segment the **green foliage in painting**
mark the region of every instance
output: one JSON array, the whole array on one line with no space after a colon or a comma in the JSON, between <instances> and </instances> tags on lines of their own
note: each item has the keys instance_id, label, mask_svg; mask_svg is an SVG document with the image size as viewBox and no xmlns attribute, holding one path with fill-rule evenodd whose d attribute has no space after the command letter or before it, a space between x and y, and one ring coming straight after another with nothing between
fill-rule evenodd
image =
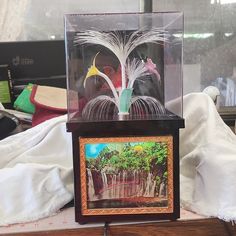
<instances>
[{"instance_id":1,"label":"green foliage in painting","mask_svg":"<svg viewBox=\"0 0 236 236\"><path fill-rule=\"evenodd\" d=\"M99 171L105 170L107 172L105 173L116 174L122 171L128 171L126 172L137 171L144 174L142 175L147 176L147 173L152 173L155 178L158 187L162 181L167 181L167 164L168 150L167 143L163 142L142 142L134 145L129 143L125 143L120 149L109 148L109 145L104 148L99 154L96 158L90 158L86 159L86 165L88 169Z\"/></svg>"}]
</instances>

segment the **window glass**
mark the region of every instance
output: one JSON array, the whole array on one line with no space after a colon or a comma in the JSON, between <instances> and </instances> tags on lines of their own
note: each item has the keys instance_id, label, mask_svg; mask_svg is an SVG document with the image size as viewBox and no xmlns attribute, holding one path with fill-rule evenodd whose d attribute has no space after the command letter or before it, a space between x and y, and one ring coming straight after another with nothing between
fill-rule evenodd
<instances>
[{"instance_id":1,"label":"window glass","mask_svg":"<svg viewBox=\"0 0 236 236\"><path fill-rule=\"evenodd\" d=\"M184 12L184 23L185 27L184 42L184 52L183 56L184 62L183 72L184 80L184 94L191 92L198 92L211 85L218 87L220 91L220 103L221 107L231 107L236 105L236 34L236 0L192 0L188 1L170 0L160 0L158 1L153 1L153 11L171 11L175 10Z\"/></svg>"},{"instance_id":2,"label":"window glass","mask_svg":"<svg viewBox=\"0 0 236 236\"><path fill-rule=\"evenodd\" d=\"M73 0L42 0L38 1L34 0L0 0L0 41L17 41L40 40L45 40L64 39L64 13L90 13L123 12L140 12L140 1L134 0L99 0L101 1L93 0L81 0L77 1Z\"/></svg>"}]
</instances>

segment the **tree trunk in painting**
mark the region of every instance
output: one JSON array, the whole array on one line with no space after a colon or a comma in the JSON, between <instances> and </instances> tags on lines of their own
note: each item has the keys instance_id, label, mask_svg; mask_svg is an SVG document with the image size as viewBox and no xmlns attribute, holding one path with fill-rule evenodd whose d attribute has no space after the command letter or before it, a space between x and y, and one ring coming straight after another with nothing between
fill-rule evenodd
<instances>
[{"instance_id":1,"label":"tree trunk in painting","mask_svg":"<svg viewBox=\"0 0 236 236\"><path fill-rule=\"evenodd\" d=\"M91 201L110 199L117 199L135 197L158 197L167 198L165 189L167 188L166 183L162 182L158 188L155 180L155 176L151 173L145 173L137 171L130 172L126 171L123 171L117 174L106 174L103 170L99 173L96 171L92 171L89 169L87 169L88 196L88 200ZM98 177L100 174L100 178Z\"/></svg>"}]
</instances>

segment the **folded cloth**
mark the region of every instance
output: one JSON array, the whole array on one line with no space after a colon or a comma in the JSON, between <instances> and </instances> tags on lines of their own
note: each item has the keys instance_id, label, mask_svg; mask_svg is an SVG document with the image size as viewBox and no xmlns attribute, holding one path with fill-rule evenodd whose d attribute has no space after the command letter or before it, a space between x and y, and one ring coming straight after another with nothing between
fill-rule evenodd
<instances>
[{"instance_id":1,"label":"folded cloth","mask_svg":"<svg viewBox=\"0 0 236 236\"><path fill-rule=\"evenodd\" d=\"M67 106L66 89L54 87L47 86L33 85L32 92L30 98L30 100L35 107L35 111L33 115L32 122L32 126L35 126L49 119L65 114L67 111Z\"/></svg>"},{"instance_id":2,"label":"folded cloth","mask_svg":"<svg viewBox=\"0 0 236 236\"><path fill-rule=\"evenodd\" d=\"M184 107L185 129L180 130L180 171L181 203L184 208L206 216L217 217L226 221L236 221L236 136L220 117L212 100L209 96L203 93L195 93L184 96Z\"/></svg>"},{"instance_id":3,"label":"folded cloth","mask_svg":"<svg viewBox=\"0 0 236 236\"><path fill-rule=\"evenodd\" d=\"M33 86L33 84L29 83L23 90L17 98L14 103L14 108L17 110L22 111L26 113L33 114L35 111L35 106L31 103L30 98L31 93Z\"/></svg>"},{"instance_id":4,"label":"folded cloth","mask_svg":"<svg viewBox=\"0 0 236 236\"><path fill-rule=\"evenodd\" d=\"M66 116L61 116L44 122L35 127L0 141L0 225L6 225L16 223L32 221L55 214L60 208L73 199L73 184L71 134L66 132Z\"/></svg>"}]
</instances>

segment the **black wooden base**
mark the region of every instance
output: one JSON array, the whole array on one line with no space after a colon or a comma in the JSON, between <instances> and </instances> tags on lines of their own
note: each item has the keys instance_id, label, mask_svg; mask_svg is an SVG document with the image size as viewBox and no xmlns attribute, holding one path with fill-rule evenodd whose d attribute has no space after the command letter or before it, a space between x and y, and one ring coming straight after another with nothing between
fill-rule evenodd
<instances>
[{"instance_id":1,"label":"black wooden base","mask_svg":"<svg viewBox=\"0 0 236 236\"><path fill-rule=\"evenodd\" d=\"M176 116L172 116L167 119L153 118L146 120L117 120L98 122L85 121L71 122L67 123L68 132L72 132L73 144L73 154L75 189L75 215L76 221L82 224L89 222L104 222L123 221L146 220L174 220L180 217L179 189L179 129L184 127L184 120ZM109 208L107 215L104 211L100 214L95 211L84 211L88 208L87 201L88 195L85 189L88 187L86 170L86 160L84 157L84 150L81 144L81 140L96 140L100 138L109 138L109 140L121 138L117 140L128 139L128 141L131 136L134 141L136 137L138 141L141 136L146 141L145 136L147 139L156 138L161 140L166 137L170 137L171 143L171 156L169 159L172 173L167 174L172 177L171 182L173 184L173 188L171 189L173 198L169 198L169 201L172 201L172 211L161 211L158 213L149 212L142 213L142 211L133 213L131 208L124 209L125 214L119 211L109 211Z\"/></svg>"}]
</instances>

